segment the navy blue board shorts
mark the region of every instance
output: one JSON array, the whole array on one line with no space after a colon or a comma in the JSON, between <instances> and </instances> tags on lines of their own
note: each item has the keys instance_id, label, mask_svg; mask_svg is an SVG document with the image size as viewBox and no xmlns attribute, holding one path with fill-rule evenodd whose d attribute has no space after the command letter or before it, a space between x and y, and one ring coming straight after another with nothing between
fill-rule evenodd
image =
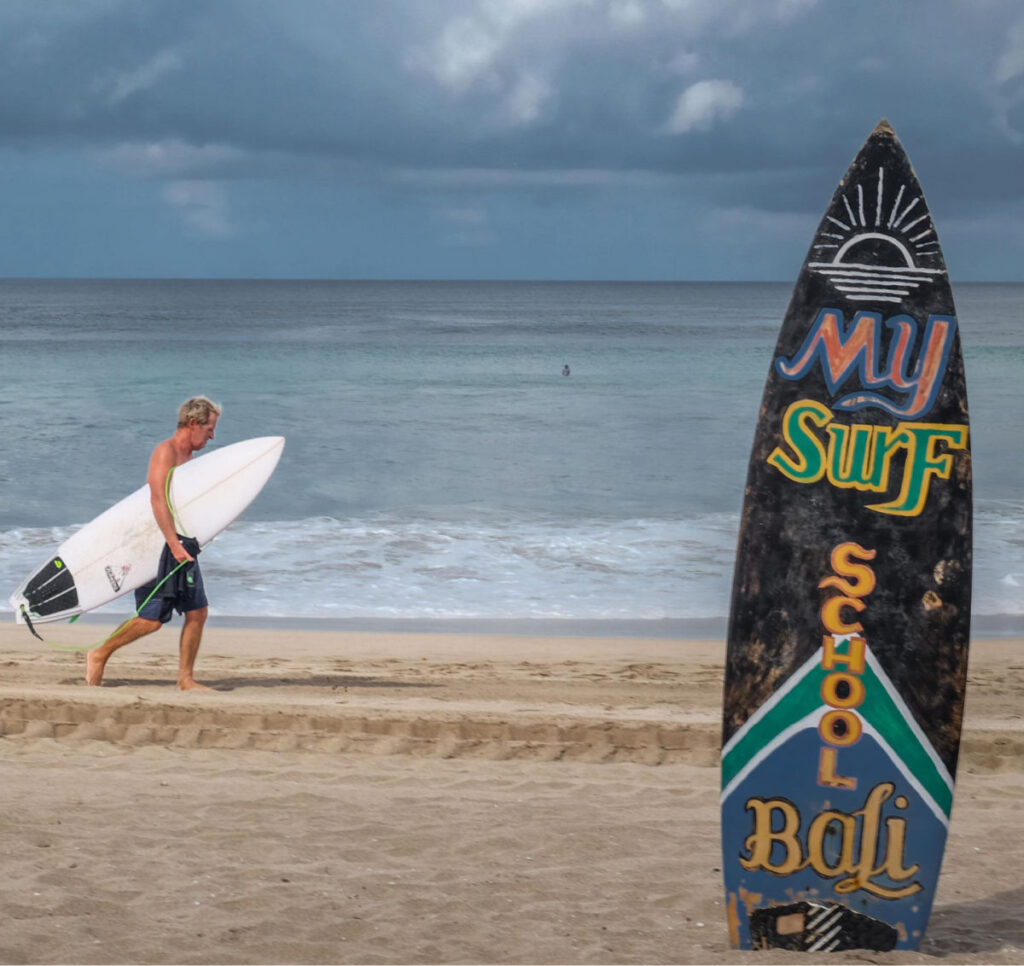
<instances>
[{"instance_id":1,"label":"navy blue board shorts","mask_svg":"<svg viewBox=\"0 0 1024 966\"><path fill-rule=\"evenodd\" d=\"M198 559L183 568L183 580L179 581L170 580L144 605L161 579L160 575L147 584L134 590L137 616L167 624L176 609L180 614L208 607L208 603Z\"/></svg>"}]
</instances>

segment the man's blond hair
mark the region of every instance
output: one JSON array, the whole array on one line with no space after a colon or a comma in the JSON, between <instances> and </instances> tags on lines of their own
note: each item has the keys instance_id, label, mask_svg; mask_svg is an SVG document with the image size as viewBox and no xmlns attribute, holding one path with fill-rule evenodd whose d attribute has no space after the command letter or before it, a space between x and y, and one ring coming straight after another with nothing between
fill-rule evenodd
<instances>
[{"instance_id":1,"label":"man's blond hair","mask_svg":"<svg viewBox=\"0 0 1024 966\"><path fill-rule=\"evenodd\" d=\"M220 415L222 411L221 406L205 397L200 396L190 398L181 405L178 414L178 428L186 427L191 420L199 425L204 426L208 424L212 415Z\"/></svg>"}]
</instances>

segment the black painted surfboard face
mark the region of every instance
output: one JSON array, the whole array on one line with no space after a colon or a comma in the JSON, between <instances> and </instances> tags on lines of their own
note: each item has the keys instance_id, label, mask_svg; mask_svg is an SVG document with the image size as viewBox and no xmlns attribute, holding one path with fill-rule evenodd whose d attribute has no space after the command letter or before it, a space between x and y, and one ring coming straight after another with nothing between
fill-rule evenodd
<instances>
[{"instance_id":1,"label":"black painted surfboard face","mask_svg":"<svg viewBox=\"0 0 1024 966\"><path fill-rule=\"evenodd\" d=\"M921 187L892 129L883 121L868 140L840 184L815 235L784 320L765 389L750 462L741 526L730 621L723 734L726 740L821 643L821 579L831 572L828 554L841 542L853 540L878 552L873 564L878 583L860 619L871 647L952 773L957 760L969 633L971 576L971 463L967 437L968 411L960 341L945 263ZM880 430L894 431L909 424L914 452L893 442L889 454L881 452ZM807 453L815 460L824 447L824 466L792 472ZM786 442L786 427L816 439ZM790 410L804 401L818 402L824 409ZM926 431L931 424L952 429Z\"/></svg>"},{"instance_id":2,"label":"black painted surfboard face","mask_svg":"<svg viewBox=\"0 0 1024 966\"><path fill-rule=\"evenodd\" d=\"M951 288L932 218L916 177L891 127L883 121L872 134L840 183L813 239L784 319L771 363L754 438L741 520L728 639L723 722L722 787L723 864L731 941L739 947L916 949L928 921L952 807L966 679L971 587L971 468L964 369Z\"/></svg>"}]
</instances>

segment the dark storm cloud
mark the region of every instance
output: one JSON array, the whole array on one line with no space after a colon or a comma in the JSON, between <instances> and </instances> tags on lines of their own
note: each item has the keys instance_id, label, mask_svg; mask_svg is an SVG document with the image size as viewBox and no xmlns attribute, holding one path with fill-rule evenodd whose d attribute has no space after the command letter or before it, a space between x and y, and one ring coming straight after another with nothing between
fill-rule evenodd
<instances>
[{"instance_id":1,"label":"dark storm cloud","mask_svg":"<svg viewBox=\"0 0 1024 966\"><path fill-rule=\"evenodd\" d=\"M0 7L0 147L9 157L61 156L158 187L161 199L210 237L236 237L231 216L244 198L255 213L260 193L230 187L244 182L313 209L314 191L377 191L384 223L394 222L402 206L438 223L477 220L478 230L457 237L491 243L496 237L484 209L522 201L522 213L590 199L651 205L661 196L683 223L708 212L713 224L731 224L730 212L758 212L770 217L814 217L873 125L889 117L914 160L933 206L947 217L973 219L1023 204L1019 179L1024 141L1024 10L1010 0L862 0L856 4L827 0L313 0L295 4L282 0L54 0L45 4L12 1ZM263 208L278 210L268 193Z\"/></svg>"},{"instance_id":2,"label":"dark storm cloud","mask_svg":"<svg viewBox=\"0 0 1024 966\"><path fill-rule=\"evenodd\" d=\"M515 3L218 3L136 2L23 6L20 18L9 13L0 48L0 123L8 144L67 139L97 147L176 140L194 146L220 144L244 153L396 166L555 170L587 168L700 173L765 172L841 164L884 113L924 151L955 153L967 143L987 149L992 159L1019 158L1019 146L995 130L996 65L1012 9L1006 4L921 3L831 3ZM672 125L686 91L703 86L705 99ZM1021 105L1011 100L1004 123L1018 127Z\"/></svg>"}]
</instances>

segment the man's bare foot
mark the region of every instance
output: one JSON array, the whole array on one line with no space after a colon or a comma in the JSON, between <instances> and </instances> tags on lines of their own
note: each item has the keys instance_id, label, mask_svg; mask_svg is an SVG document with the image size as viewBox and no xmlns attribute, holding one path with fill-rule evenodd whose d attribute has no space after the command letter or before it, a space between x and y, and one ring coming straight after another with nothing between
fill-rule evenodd
<instances>
[{"instance_id":1,"label":"man's bare foot","mask_svg":"<svg viewBox=\"0 0 1024 966\"><path fill-rule=\"evenodd\" d=\"M108 654L103 654L96 650L86 652L86 684L92 686L97 686L101 685L106 662L109 656Z\"/></svg>"},{"instance_id":2,"label":"man's bare foot","mask_svg":"<svg viewBox=\"0 0 1024 966\"><path fill-rule=\"evenodd\" d=\"M179 678L177 686L178 690L187 691L185 690L212 691L212 689L197 682L191 677Z\"/></svg>"}]
</instances>

